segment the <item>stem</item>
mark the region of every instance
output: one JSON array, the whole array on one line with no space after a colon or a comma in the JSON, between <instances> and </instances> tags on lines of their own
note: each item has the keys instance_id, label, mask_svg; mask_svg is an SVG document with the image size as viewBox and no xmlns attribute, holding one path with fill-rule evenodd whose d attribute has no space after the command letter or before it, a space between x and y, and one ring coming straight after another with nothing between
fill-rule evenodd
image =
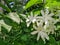
<instances>
[{"instance_id":1,"label":"stem","mask_svg":"<svg viewBox=\"0 0 60 45\"><path fill-rule=\"evenodd\" d=\"M45 10L45 6L46 0L42 0L43 2L43 10Z\"/></svg>"}]
</instances>

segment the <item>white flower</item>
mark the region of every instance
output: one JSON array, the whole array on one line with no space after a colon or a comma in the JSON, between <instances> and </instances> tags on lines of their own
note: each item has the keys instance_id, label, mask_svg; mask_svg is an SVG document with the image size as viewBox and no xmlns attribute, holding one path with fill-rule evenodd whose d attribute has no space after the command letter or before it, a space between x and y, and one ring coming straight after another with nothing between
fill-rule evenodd
<instances>
[{"instance_id":1,"label":"white flower","mask_svg":"<svg viewBox=\"0 0 60 45\"><path fill-rule=\"evenodd\" d=\"M33 12L31 12L30 15L26 16L28 15L20 14L20 15L24 17L26 19L27 27L29 27L31 23L35 24L34 23L41 20L41 17L39 16L36 15L38 14L34 15L33 16Z\"/></svg>"},{"instance_id":2,"label":"white flower","mask_svg":"<svg viewBox=\"0 0 60 45\"><path fill-rule=\"evenodd\" d=\"M45 23L46 25L48 22L52 22L55 23L56 22L54 18L51 17L55 14L51 13L50 15L48 9L46 9L44 13L44 10L41 10L42 18L42 19Z\"/></svg>"},{"instance_id":3,"label":"white flower","mask_svg":"<svg viewBox=\"0 0 60 45\"><path fill-rule=\"evenodd\" d=\"M45 44L45 39L49 40L49 36L48 35L45 31L43 26L41 25L37 27L35 26L33 26L36 31L31 32L32 35L34 35L38 33L37 40L38 41L40 37L41 37Z\"/></svg>"},{"instance_id":4,"label":"white flower","mask_svg":"<svg viewBox=\"0 0 60 45\"><path fill-rule=\"evenodd\" d=\"M50 24L45 24L44 27L45 31L49 34L48 35L51 33L54 34L55 28L56 28L54 24L52 23L48 23Z\"/></svg>"},{"instance_id":5,"label":"white flower","mask_svg":"<svg viewBox=\"0 0 60 45\"><path fill-rule=\"evenodd\" d=\"M34 31L30 34L34 35L38 33L37 39L38 41L40 36L45 43L45 39L49 40L49 36L48 36L51 32L53 34L55 30L55 28L56 28L54 24L57 22L52 16L54 16L54 14L53 13L49 13L48 9L44 10L41 10L41 12L42 16L38 16L40 17L36 19L36 24L38 25L33 25L33 28L36 30Z\"/></svg>"},{"instance_id":6,"label":"white flower","mask_svg":"<svg viewBox=\"0 0 60 45\"><path fill-rule=\"evenodd\" d=\"M5 24L4 20L0 20L0 29L1 31L1 26L2 26L6 29L7 29L8 32L11 30L12 26L10 26L6 24Z\"/></svg>"},{"instance_id":7,"label":"white flower","mask_svg":"<svg viewBox=\"0 0 60 45\"><path fill-rule=\"evenodd\" d=\"M20 18L17 13L8 13L10 14L6 16L11 19L17 23L20 24Z\"/></svg>"},{"instance_id":8,"label":"white flower","mask_svg":"<svg viewBox=\"0 0 60 45\"><path fill-rule=\"evenodd\" d=\"M42 25L43 25L44 21L40 19L37 19L36 22L37 26Z\"/></svg>"},{"instance_id":9,"label":"white flower","mask_svg":"<svg viewBox=\"0 0 60 45\"><path fill-rule=\"evenodd\" d=\"M32 14L27 17L29 18L26 18L27 26L28 28L31 23L35 23L37 18L40 18L36 16L38 15L33 15L32 11L31 13Z\"/></svg>"},{"instance_id":10,"label":"white flower","mask_svg":"<svg viewBox=\"0 0 60 45\"><path fill-rule=\"evenodd\" d=\"M42 19L44 22L44 28L48 34L53 33L54 33L55 28L56 28L54 24L57 22L54 18L51 17L55 14L51 13L50 15L48 9L46 9L45 12L42 10L41 9Z\"/></svg>"},{"instance_id":11,"label":"white flower","mask_svg":"<svg viewBox=\"0 0 60 45\"><path fill-rule=\"evenodd\" d=\"M40 37L41 37L45 44L45 39L49 40L49 36L47 35L48 34L43 31L33 31L31 34L33 35L38 34L37 38L37 42L38 41Z\"/></svg>"}]
</instances>

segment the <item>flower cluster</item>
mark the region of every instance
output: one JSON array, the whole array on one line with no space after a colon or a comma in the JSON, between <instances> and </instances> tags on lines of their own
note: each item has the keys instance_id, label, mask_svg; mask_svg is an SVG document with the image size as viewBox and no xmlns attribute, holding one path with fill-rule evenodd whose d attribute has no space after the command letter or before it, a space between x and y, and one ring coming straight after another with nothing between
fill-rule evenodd
<instances>
[{"instance_id":1,"label":"flower cluster","mask_svg":"<svg viewBox=\"0 0 60 45\"><path fill-rule=\"evenodd\" d=\"M52 17L55 16L51 11L50 13L48 9L44 9L46 10L41 10L41 15L39 16L36 14L35 16L31 11L30 15L27 15L27 16L23 14L19 14L22 16L26 19L26 23L28 28L31 24L32 23L33 24L33 28L36 30L30 33L33 35L38 34L37 37L37 42L40 38L41 37L44 42L45 43L46 43L45 39L49 40L49 34L54 34L56 28L55 24L59 21L60 21L60 15L58 13L57 16L59 16L59 20L58 21L54 18ZM19 24L20 24L21 20L18 14L14 12L13 13L9 13L9 15L6 15L6 16L15 22ZM5 23L3 19L1 20L0 21L0 32L1 30L1 26L2 26L9 31L11 30L12 26L10 26L6 24ZM59 10L58 12L60 12Z\"/></svg>"},{"instance_id":2,"label":"flower cluster","mask_svg":"<svg viewBox=\"0 0 60 45\"><path fill-rule=\"evenodd\" d=\"M41 37L45 44L45 39L49 40L49 36L47 35L52 34L54 34L54 31L56 27L55 28L55 24L57 21L53 18L54 14L49 12L49 10L47 9L43 10L41 10L41 16L35 15L34 16L32 12L31 11L31 16L30 14L27 18L26 15L24 15L26 19L27 27L29 27L32 22L33 24L33 28L36 30L30 33L33 35L38 34L37 38L37 42L38 41L40 37Z\"/></svg>"}]
</instances>

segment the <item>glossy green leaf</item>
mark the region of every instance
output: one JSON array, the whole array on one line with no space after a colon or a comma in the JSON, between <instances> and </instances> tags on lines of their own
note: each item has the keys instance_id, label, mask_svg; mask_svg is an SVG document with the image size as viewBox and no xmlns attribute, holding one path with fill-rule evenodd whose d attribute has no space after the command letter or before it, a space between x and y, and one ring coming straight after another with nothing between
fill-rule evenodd
<instances>
[{"instance_id":1,"label":"glossy green leaf","mask_svg":"<svg viewBox=\"0 0 60 45\"><path fill-rule=\"evenodd\" d=\"M60 1L54 0L46 0L46 4L45 7L54 8L59 8L60 10L59 6L60 8Z\"/></svg>"},{"instance_id":2,"label":"glossy green leaf","mask_svg":"<svg viewBox=\"0 0 60 45\"><path fill-rule=\"evenodd\" d=\"M34 5L35 4L41 3L43 1L41 0L31 0L26 4L25 9L26 9Z\"/></svg>"}]
</instances>

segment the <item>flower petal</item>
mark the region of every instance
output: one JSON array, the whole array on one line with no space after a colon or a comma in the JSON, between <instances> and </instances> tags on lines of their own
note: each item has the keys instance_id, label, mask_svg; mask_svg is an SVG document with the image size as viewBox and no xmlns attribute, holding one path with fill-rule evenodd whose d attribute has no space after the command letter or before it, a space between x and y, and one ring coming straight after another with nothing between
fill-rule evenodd
<instances>
[{"instance_id":1,"label":"flower petal","mask_svg":"<svg viewBox=\"0 0 60 45\"><path fill-rule=\"evenodd\" d=\"M27 22L27 27L29 27L31 22L29 22L31 21Z\"/></svg>"},{"instance_id":2,"label":"flower petal","mask_svg":"<svg viewBox=\"0 0 60 45\"><path fill-rule=\"evenodd\" d=\"M45 15L43 10L41 10L42 17L43 16Z\"/></svg>"},{"instance_id":3,"label":"flower petal","mask_svg":"<svg viewBox=\"0 0 60 45\"><path fill-rule=\"evenodd\" d=\"M32 35L34 35L38 33L38 31L35 31L31 32Z\"/></svg>"},{"instance_id":4,"label":"flower petal","mask_svg":"<svg viewBox=\"0 0 60 45\"><path fill-rule=\"evenodd\" d=\"M37 41L38 41L41 35L40 31L39 33L38 31Z\"/></svg>"}]
</instances>

